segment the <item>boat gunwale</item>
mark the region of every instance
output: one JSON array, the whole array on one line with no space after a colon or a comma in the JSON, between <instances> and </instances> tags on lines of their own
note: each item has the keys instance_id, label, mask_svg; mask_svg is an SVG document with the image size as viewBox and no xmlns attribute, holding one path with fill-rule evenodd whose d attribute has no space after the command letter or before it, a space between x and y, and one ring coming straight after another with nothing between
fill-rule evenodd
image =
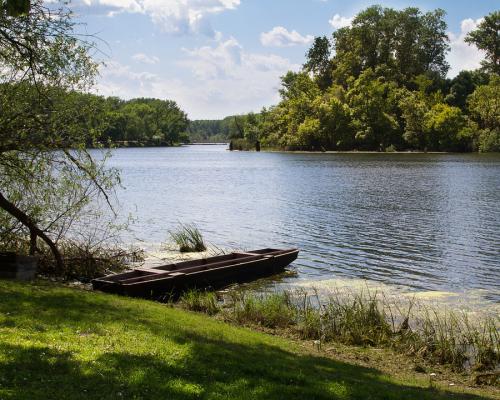
<instances>
[{"instance_id":1,"label":"boat gunwale","mask_svg":"<svg viewBox=\"0 0 500 400\"><path fill-rule=\"evenodd\" d=\"M286 249L285 248L286 252L281 254L268 256L264 255L260 258L256 259L220 267L216 267L199 271L195 271L190 273L182 274L185 276L195 276L198 274L202 274L208 271L213 271L236 267L237 266L265 261L269 260L271 258L283 257L299 251L298 249ZM163 280L170 280L179 279L180 275L174 276L170 276L158 277L158 274L152 274L151 276L157 278L144 281L135 282L129 283L125 283L118 281L104 281L100 280L100 282L111 283L123 288L143 285L147 283L151 283Z\"/></svg>"},{"instance_id":2,"label":"boat gunwale","mask_svg":"<svg viewBox=\"0 0 500 400\"><path fill-rule=\"evenodd\" d=\"M224 261L200 265L186 268L183 270L176 270L170 271L166 270L160 273L154 273L130 279L137 279L154 277L158 277L158 279L167 278L172 274L179 273L183 275L191 275L198 272L204 272L237 265L241 264L244 262L231 263L227 265L220 265L220 264L238 260L239 261L250 262L254 262L262 260L268 258L268 257L260 255L251 255L238 259ZM134 282L130 282L130 284L145 282L150 282L155 279L149 279L147 280ZM126 279L121 281L115 281L116 283L120 283L125 286L127 283L123 281L130 280ZM196 271L188 271L191 269L199 269ZM175 276L170 276L173 278L180 276L180 275Z\"/></svg>"}]
</instances>

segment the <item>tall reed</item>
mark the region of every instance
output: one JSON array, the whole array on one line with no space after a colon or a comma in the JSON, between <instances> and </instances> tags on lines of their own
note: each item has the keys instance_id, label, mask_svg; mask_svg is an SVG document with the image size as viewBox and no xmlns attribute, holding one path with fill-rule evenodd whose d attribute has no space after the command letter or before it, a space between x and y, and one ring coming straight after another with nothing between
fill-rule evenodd
<instances>
[{"instance_id":1,"label":"tall reed","mask_svg":"<svg viewBox=\"0 0 500 400\"><path fill-rule=\"evenodd\" d=\"M206 250L206 246L202 234L198 228L195 224L179 224L179 227L173 231L169 231L170 237L179 248L179 252L201 252Z\"/></svg>"},{"instance_id":2,"label":"tall reed","mask_svg":"<svg viewBox=\"0 0 500 400\"><path fill-rule=\"evenodd\" d=\"M264 326L268 328L290 332L303 339L310 339L322 342L337 342L349 345L374 346L390 348L402 353L422 358L433 364L447 364L457 371L490 370L500 367L500 320L498 316L488 316L472 321L466 313L443 310L422 305L413 299L401 298L395 301L388 298L382 293L368 290L355 291L335 290L325 299L321 299L317 292L308 293L304 290L265 293L257 293L246 291L231 291L226 294L223 301L216 303L216 312L211 304L210 313L220 312L225 319L239 324ZM193 309L205 307L192 306Z\"/></svg>"}]
</instances>

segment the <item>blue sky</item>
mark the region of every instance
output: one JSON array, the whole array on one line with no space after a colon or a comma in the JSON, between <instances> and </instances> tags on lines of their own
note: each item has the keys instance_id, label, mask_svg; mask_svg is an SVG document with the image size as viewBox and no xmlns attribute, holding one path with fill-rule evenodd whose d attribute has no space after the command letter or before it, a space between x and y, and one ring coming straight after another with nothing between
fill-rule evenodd
<instances>
[{"instance_id":1,"label":"blue sky","mask_svg":"<svg viewBox=\"0 0 500 400\"><path fill-rule=\"evenodd\" d=\"M499 8L497 1L489 0L466 1L462 0L381 1L295 0L73 0L71 5L79 21L85 23L87 31L99 37L100 59L104 62L96 89L99 94L119 96L123 98L154 97L176 100L192 119L214 119L233 114L259 110L278 101L279 77L289 70L297 70L304 61L304 56L314 36L329 35L336 29L349 24L351 18L359 11L374 3L396 8L416 6L425 11L440 8L446 9L451 51L448 58L451 65L449 76L453 76L462 69L477 68L482 57L479 51L463 42L464 35L475 27L481 17Z\"/></svg>"}]
</instances>

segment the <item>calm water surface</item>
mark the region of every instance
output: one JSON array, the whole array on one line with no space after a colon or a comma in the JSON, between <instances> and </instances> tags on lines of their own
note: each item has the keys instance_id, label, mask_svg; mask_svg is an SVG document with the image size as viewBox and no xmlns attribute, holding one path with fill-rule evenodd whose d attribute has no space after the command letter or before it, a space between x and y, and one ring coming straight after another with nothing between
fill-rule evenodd
<instances>
[{"instance_id":1,"label":"calm water surface","mask_svg":"<svg viewBox=\"0 0 500 400\"><path fill-rule=\"evenodd\" d=\"M461 291L472 289L485 289L488 298L500 302L500 155L374 154L304 154L229 152L222 146L189 146L178 148L117 149L110 163L121 170L123 184L127 188L117 193L124 211L133 213L138 219L134 227L134 237L149 243L162 243L179 221L197 223L210 243L223 247L250 248L271 246L300 248L301 252L295 265L299 273L297 279L313 279L355 277L426 290Z\"/></svg>"}]
</instances>

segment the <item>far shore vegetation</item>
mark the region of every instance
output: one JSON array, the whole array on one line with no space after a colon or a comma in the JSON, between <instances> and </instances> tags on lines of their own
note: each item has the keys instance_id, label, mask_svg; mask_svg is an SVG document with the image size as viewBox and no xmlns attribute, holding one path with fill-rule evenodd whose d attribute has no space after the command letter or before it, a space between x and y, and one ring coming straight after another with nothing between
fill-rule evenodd
<instances>
[{"instance_id":1,"label":"far shore vegetation","mask_svg":"<svg viewBox=\"0 0 500 400\"><path fill-rule=\"evenodd\" d=\"M256 113L229 117L219 121L192 121L189 127L190 138L196 141L214 141L233 140L236 149L246 150L255 148L255 142L259 141L263 148L318 151L337 150L381 151L500 152L500 65L499 42L500 10L486 16L476 29L468 34L466 41L486 53L480 70L462 71L454 78L446 78L449 68L446 58L449 49L445 11L440 9L425 13L414 7L398 10L373 5L359 13L350 26L336 30L331 37L316 37L300 71L287 73L282 79L280 92L281 100L278 104Z\"/></svg>"}]
</instances>

